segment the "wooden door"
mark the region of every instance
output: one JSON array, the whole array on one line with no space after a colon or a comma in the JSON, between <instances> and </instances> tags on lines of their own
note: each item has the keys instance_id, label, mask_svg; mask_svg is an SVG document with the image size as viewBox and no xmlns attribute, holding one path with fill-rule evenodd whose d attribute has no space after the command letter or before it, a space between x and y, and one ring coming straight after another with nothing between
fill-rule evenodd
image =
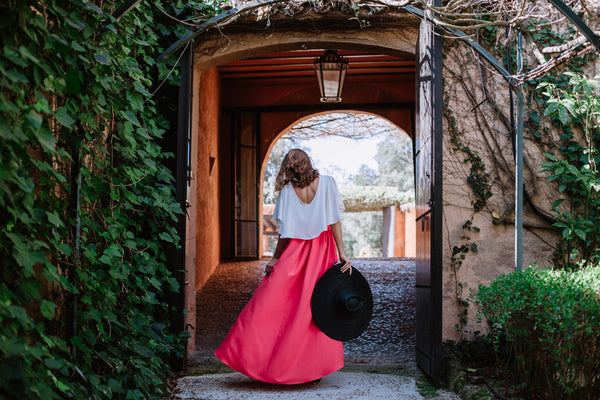
<instances>
[{"instance_id":1,"label":"wooden door","mask_svg":"<svg viewBox=\"0 0 600 400\"><path fill-rule=\"evenodd\" d=\"M427 374L436 380L439 380L441 359L441 283L442 279L441 234L442 193L441 189L442 97L442 68L441 37L435 34L433 25L424 19L421 23L417 49L416 88L417 92L415 145L416 235L416 357L418 366Z\"/></svg>"},{"instance_id":2,"label":"wooden door","mask_svg":"<svg viewBox=\"0 0 600 400\"><path fill-rule=\"evenodd\" d=\"M257 113L241 111L235 115L235 124L236 128L235 145L236 152L235 161L235 186L234 190L235 196L234 218L235 240L235 259L259 259L259 219L258 210L259 191L258 142L259 119Z\"/></svg>"}]
</instances>

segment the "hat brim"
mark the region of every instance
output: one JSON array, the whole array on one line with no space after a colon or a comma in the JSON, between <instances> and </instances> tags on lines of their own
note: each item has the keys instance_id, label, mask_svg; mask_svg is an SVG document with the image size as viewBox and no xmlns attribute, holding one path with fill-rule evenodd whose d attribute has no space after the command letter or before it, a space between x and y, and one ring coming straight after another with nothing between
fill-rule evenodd
<instances>
[{"instance_id":1,"label":"hat brim","mask_svg":"<svg viewBox=\"0 0 600 400\"><path fill-rule=\"evenodd\" d=\"M311 306L314 322L330 338L341 341L351 340L361 335L368 326L372 317L373 305L373 299L371 290L367 280L356 268L352 267L352 274L340 272L343 263L336 263L324 273L315 286L311 300ZM354 297L361 299L363 305L357 310L351 311L345 308L339 297L351 292Z\"/></svg>"}]
</instances>

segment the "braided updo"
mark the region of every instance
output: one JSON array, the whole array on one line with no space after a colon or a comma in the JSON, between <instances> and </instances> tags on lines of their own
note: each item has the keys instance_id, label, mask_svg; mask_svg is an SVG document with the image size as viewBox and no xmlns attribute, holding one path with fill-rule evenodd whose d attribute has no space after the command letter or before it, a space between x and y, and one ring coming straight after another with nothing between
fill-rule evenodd
<instances>
[{"instance_id":1,"label":"braided updo","mask_svg":"<svg viewBox=\"0 0 600 400\"><path fill-rule=\"evenodd\" d=\"M280 191L286 184L291 183L294 187L303 188L307 186L319 176L319 171L313 168L310 158L303 150L297 149L292 149L285 155L275 182L275 190Z\"/></svg>"}]
</instances>

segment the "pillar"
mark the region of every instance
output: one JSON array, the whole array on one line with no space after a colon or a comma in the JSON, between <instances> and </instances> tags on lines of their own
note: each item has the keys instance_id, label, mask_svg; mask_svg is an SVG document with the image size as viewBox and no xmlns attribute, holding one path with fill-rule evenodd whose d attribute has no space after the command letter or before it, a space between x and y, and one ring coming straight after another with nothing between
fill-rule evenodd
<instances>
[{"instance_id":1,"label":"pillar","mask_svg":"<svg viewBox=\"0 0 600 400\"><path fill-rule=\"evenodd\" d=\"M393 206L383 208L383 216L382 239L382 257L387 258L394 257L395 237L395 211L397 207Z\"/></svg>"}]
</instances>

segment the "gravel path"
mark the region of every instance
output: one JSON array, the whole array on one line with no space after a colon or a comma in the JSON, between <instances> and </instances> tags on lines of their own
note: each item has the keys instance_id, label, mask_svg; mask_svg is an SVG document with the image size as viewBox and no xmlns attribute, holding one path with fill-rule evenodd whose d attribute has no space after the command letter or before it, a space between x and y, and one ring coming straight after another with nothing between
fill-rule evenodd
<instances>
[{"instance_id":1,"label":"gravel path","mask_svg":"<svg viewBox=\"0 0 600 400\"><path fill-rule=\"evenodd\" d=\"M430 388L415 362L415 262L411 259L352 259L353 265L360 270L370 283L374 298L374 312L370 327L358 338L344 343L345 361L346 365L342 370L322 378L321 382L290 386L269 384L253 380L222 365L212 353L221 342L258 285L264 274L266 259L259 261L222 263L197 296L196 351L189 356L190 372L201 375L183 377L178 380L172 399L191 400L296 400L327 399L335 400L422 399L455 400L460 398L454 394ZM425 398L417 387L424 385L429 393Z\"/></svg>"},{"instance_id":2,"label":"gravel path","mask_svg":"<svg viewBox=\"0 0 600 400\"><path fill-rule=\"evenodd\" d=\"M415 262L411 259L356 259L351 262L369 281L374 297L374 307L373 318L369 327L359 338L344 343L346 362L402 363L408 368L414 368L415 328ZM197 296L196 357L209 357L224 338L237 317L252 295L262 278L266 260L259 261L228 263L221 264Z\"/></svg>"}]
</instances>

